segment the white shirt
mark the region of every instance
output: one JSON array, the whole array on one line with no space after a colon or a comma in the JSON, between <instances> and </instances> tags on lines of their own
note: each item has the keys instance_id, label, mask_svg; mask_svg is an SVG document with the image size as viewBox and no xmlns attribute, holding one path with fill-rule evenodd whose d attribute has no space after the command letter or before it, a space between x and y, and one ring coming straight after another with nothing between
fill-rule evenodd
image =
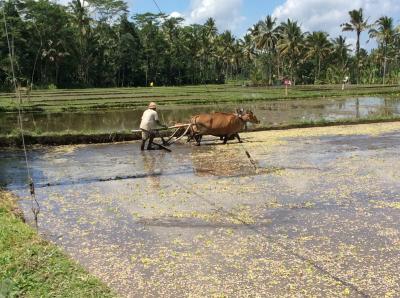
<instances>
[{"instance_id":1,"label":"white shirt","mask_svg":"<svg viewBox=\"0 0 400 298\"><path fill-rule=\"evenodd\" d=\"M148 109L143 113L140 126L140 129L143 129L148 131L156 128L157 126L157 121L159 120L158 115L156 111L152 109Z\"/></svg>"}]
</instances>

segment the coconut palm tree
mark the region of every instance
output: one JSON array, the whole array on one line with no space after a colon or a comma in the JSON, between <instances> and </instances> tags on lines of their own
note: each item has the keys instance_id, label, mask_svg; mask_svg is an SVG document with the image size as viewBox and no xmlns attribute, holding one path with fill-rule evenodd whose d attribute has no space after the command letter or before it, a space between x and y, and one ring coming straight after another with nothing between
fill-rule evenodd
<instances>
[{"instance_id":1,"label":"coconut palm tree","mask_svg":"<svg viewBox=\"0 0 400 298\"><path fill-rule=\"evenodd\" d=\"M349 11L350 21L350 22L342 24L341 27L342 27L342 31L356 31L356 35L357 39L356 44L356 51L357 71L357 84L359 81L359 75L360 71L359 66L360 42L360 37L361 33L370 27L368 24L367 20L364 20L363 11L362 7L361 8L357 10L353 10Z\"/></svg>"},{"instance_id":2,"label":"coconut palm tree","mask_svg":"<svg viewBox=\"0 0 400 298\"><path fill-rule=\"evenodd\" d=\"M78 58L80 62L78 69L78 76L81 81L86 84L88 80L88 53L87 55L89 33L91 29L90 25L91 19L90 19L87 6L85 6L85 0L72 0L69 5L72 15L72 24L76 29L79 41Z\"/></svg>"},{"instance_id":3,"label":"coconut palm tree","mask_svg":"<svg viewBox=\"0 0 400 298\"><path fill-rule=\"evenodd\" d=\"M201 70L199 66L200 65L199 61L202 54L202 50L203 46L202 41L203 30L203 26L196 24L194 24L183 28L183 43L185 46L185 51L187 51L188 55L192 59L189 59L185 62L188 64L187 69L188 74L187 79L191 84L202 83L205 81L202 79L202 75Z\"/></svg>"},{"instance_id":4,"label":"coconut palm tree","mask_svg":"<svg viewBox=\"0 0 400 298\"><path fill-rule=\"evenodd\" d=\"M332 51L332 45L328 38L328 34L324 32L318 31L311 34L307 36L306 41L306 45L307 53L305 58L307 59L314 58L316 63L316 69L314 77L314 85L319 80L321 69L321 63L322 59L328 56Z\"/></svg>"},{"instance_id":5,"label":"coconut palm tree","mask_svg":"<svg viewBox=\"0 0 400 298\"><path fill-rule=\"evenodd\" d=\"M291 79L295 83L296 79L294 73L296 69L301 58L303 47L304 49L304 34L296 21L291 21L289 18L286 23L281 23L279 29L281 38L279 40L277 46L280 55L284 56L289 62L289 70Z\"/></svg>"},{"instance_id":6,"label":"coconut palm tree","mask_svg":"<svg viewBox=\"0 0 400 298\"><path fill-rule=\"evenodd\" d=\"M243 60L243 64L245 67L246 71L246 75L249 76L250 72L251 69L255 62L256 58L256 52L253 41L252 36L248 32L243 38L239 40L239 43L242 54Z\"/></svg>"},{"instance_id":7,"label":"coconut palm tree","mask_svg":"<svg viewBox=\"0 0 400 298\"><path fill-rule=\"evenodd\" d=\"M341 35L340 35L334 39L331 40L333 47L333 53L338 61L336 62L339 62L339 66L343 69L346 67L348 60L348 56L350 51L350 45L346 43L346 38Z\"/></svg>"},{"instance_id":8,"label":"coconut palm tree","mask_svg":"<svg viewBox=\"0 0 400 298\"><path fill-rule=\"evenodd\" d=\"M346 43L346 38L340 35L339 36L331 40L332 46L333 46L332 51L331 58L327 72L327 76L329 76L329 81L333 83L338 83L342 82L345 77L349 75L348 70L349 53L351 52L350 45Z\"/></svg>"},{"instance_id":9,"label":"coconut palm tree","mask_svg":"<svg viewBox=\"0 0 400 298\"><path fill-rule=\"evenodd\" d=\"M253 62L256 56L254 44L252 38L253 37L249 34L247 34L243 37L244 38L239 40L239 41L242 51L243 56L246 61L246 62L251 63Z\"/></svg>"},{"instance_id":10,"label":"coconut palm tree","mask_svg":"<svg viewBox=\"0 0 400 298\"><path fill-rule=\"evenodd\" d=\"M276 18L272 18L269 14L264 21L259 22L254 26L256 27L253 33L256 48L262 51L270 51L274 49L278 39L279 34L276 25Z\"/></svg>"},{"instance_id":11,"label":"coconut palm tree","mask_svg":"<svg viewBox=\"0 0 400 298\"><path fill-rule=\"evenodd\" d=\"M234 56L235 39L231 31L227 30L222 33L219 36L217 44L216 56L223 62L225 76L229 76L230 73L232 73L232 67L234 60L233 56Z\"/></svg>"},{"instance_id":12,"label":"coconut palm tree","mask_svg":"<svg viewBox=\"0 0 400 298\"><path fill-rule=\"evenodd\" d=\"M370 38L375 38L382 48L383 54L383 84L385 84L385 80L386 70L388 55L388 49L391 45L394 39L395 35L395 30L393 20L391 17L384 16L380 18L375 22L375 28L369 29L369 34Z\"/></svg>"},{"instance_id":13,"label":"coconut palm tree","mask_svg":"<svg viewBox=\"0 0 400 298\"><path fill-rule=\"evenodd\" d=\"M202 27L202 46L200 55L202 56L203 66L203 74L210 80L213 75L211 75L215 72L216 66L215 51L215 47L216 39L218 35L218 28L217 30L215 19L211 18L208 18Z\"/></svg>"},{"instance_id":14,"label":"coconut palm tree","mask_svg":"<svg viewBox=\"0 0 400 298\"><path fill-rule=\"evenodd\" d=\"M210 17L210 18L207 19L203 26L204 26L206 34L206 35L210 40L211 42L216 37L218 33L218 28L217 30L215 19L214 19Z\"/></svg>"},{"instance_id":15,"label":"coconut palm tree","mask_svg":"<svg viewBox=\"0 0 400 298\"><path fill-rule=\"evenodd\" d=\"M267 55L268 63L268 70L269 85L273 84L272 83L272 62L274 54L275 54L276 46L279 37L279 33L276 26L276 19L268 15L265 20L257 23L253 31L253 37L255 45L255 48L259 50L263 53Z\"/></svg>"},{"instance_id":16,"label":"coconut palm tree","mask_svg":"<svg viewBox=\"0 0 400 298\"><path fill-rule=\"evenodd\" d=\"M164 38L167 43L166 53L169 57L167 64L168 66L169 80L175 84L182 81L180 72L181 64L181 56L183 51L183 47L180 36L181 31L180 26L183 21L183 18L176 18L170 17L163 22L162 26L162 30L164 34Z\"/></svg>"}]
</instances>

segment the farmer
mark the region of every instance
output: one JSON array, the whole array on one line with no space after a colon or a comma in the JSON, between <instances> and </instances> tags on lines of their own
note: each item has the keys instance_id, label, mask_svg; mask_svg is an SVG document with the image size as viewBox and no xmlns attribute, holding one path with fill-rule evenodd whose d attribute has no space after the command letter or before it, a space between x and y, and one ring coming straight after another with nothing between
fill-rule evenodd
<instances>
[{"instance_id":1,"label":"farmer","mask_svg":"<svg viewBox=\"0 0 400 298\"><path fill-rule=\"evenodd\" d=\"M156 150L152 146L154 138L160 136L159 132L156 130L157 126L168 127L161 124L159 120L157 110L156 112L157 106L155 102L150 102L148 109L144 111L141 120L140 128L142 131L142 139L141 150L144 150L147 139L149 139L149 144L148 142L147 150ZM161 137L163 144L165 143L164 139Z\"/></svg>"},{"instance_id":2,"label":"farmer","mask_svg":"<svg viewBox=\"0 0 400 298\"><path fill-rule=\"evenodd\" d=\"M347 76L345 76L345 77L342 82L343 82L342 85L342 90L344 90L345 86L349 81L349 77Z\"/></svg>"}]
</instances>

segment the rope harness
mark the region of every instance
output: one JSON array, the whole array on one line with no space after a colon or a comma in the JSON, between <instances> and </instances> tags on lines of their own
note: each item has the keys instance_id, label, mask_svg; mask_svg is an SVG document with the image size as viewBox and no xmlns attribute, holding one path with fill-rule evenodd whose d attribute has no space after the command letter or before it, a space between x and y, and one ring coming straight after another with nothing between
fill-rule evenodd
<instances>
[{"instance_id":1,"label":"rope harness","mask_svg":"<svg viewBox=\"0 0 400 298\"><path fill-rule=\"evenodd\" d=\"M187 127L182 135L181 135L174 140L172 140L180 129L179 127L171 136L170 136L166 142L169 145L173 144L181 139L186 135L187 135L188 131L192 128L193 124L188 124Z\"/></svg>"}]
</instances>

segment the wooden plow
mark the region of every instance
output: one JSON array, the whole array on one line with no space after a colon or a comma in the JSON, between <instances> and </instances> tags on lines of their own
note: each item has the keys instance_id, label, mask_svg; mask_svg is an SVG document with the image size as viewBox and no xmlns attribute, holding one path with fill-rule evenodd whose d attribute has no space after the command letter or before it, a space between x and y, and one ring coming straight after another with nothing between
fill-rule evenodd
<instances>
[{"instance_id":1,"label":"wooden plow","mask_svg":"<svg viewBox=\"0 0 400 298\"><path fill-rule=\"evenodd\" d=\"M193 124L178 124L180 125L175 125L170 127L153 129L155 130L153 131L168 131L173 130L173 133L167 139L167 140L163 142L163 144L158 143L153 141L153 144L157 146L162 149L167 150L165 151L171 152L171 150L166 146L169 146L173 144L178 141L186 135L190 129L192 125ZM132 133L141 133L142 131L141 129L137 129L135 130L131 130ZM185 129L183 133L181 134L179 133L183 130L181 129Z\"/></svg>"}]
</instances>

